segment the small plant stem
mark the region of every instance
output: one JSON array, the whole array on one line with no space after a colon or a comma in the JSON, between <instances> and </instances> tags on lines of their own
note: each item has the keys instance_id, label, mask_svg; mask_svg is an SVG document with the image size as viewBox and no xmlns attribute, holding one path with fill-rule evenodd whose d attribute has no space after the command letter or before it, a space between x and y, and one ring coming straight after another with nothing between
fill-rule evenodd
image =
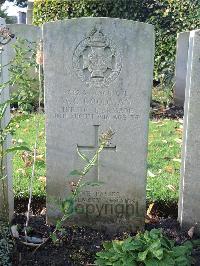
<instances>
[{"instance_id":1,"label":"small plant stem","mask_svg":"<svg viewBox=\"0 0 200 266\"><path fill-rule=\"evenodd\" d=\"M103 140L102 139L99 146L91 160L89 160L88 164L83 168L82 173L76 185L75 191L72 192L73 202L75 201L78 194L78 190L81 186L81 182L84 177L90 170L95 164L98 160L99 155L100 153L108 143L108 142L111 138L113 134L110 129L107 134L108 135L107 138L105 136ZM64 214L61 219L60 217L59 223L59 227L62 227L64 222L71 216L71 213L64 213ZM50 235L46 240L37 247L33 252L33 254L43 245L52 237ZM52 235L55 235L58 230L59 230L57 226L56 226L52 233ZM105 133L104 135L106 135Z\"/></svg>"},{"instance_id":2,"label":"small plant stem","mask_svg":"<svg viewBox=\"0 0 200 266\"><path fill-rule=\"evenodd\" d=\"M4 177L6 174L4 170L4 143L3 139L2 139L0 143L1 153L0 158L1 156L0 163L0 177L1 175L0 179L2 187L3 201L3 208L4 210L3 209L4 215L3 215L5 219L5 221L8 217L8 204L6 198L6 187ZM3 138L3 131L1 127L0 132L0 136ZM2 125L0 125L1 126L2 128ZM1 120L0 123L1 124Z\"/></svg>"},{"instance_id":3,"label":"small plant stem","mask_svg":"<svg viewBox=\"0 0 200 266\"><path fill-rule=\"evenodd\" d=\"M34 152L32 170L30 182L29 191L29 198L27 210L27 217L25 227L25 234L27 240L27 229L29 224L30 216L30 212L32 200L33 185L33 181L35 176L35 169L37 152L38 140L39 133L40 119L38 118L35 125L36 131L34 147ZM41 111L41 103L42 85L42 77L41 70L42 72L41 65L40 63L39 66L39 95L38 104L39 104L38 111L39 115Z\"/></svg>"},{"instance_id":4,"label":"small plant stem","mask_svg":"<svg viewBox=\"0 0 200 266\"><path fill-rule=\"evenodd\" d=\"M99 154L107 144L107 142L105 141L101 143L95 154L91 160L89 162L84 168L83 170L83 174L80 177L76 185L76 188L74 192L73 193L73 194L76 198L77 191L79 187L81 182L84 177L88 172L93 165L95 165L95 164L98 159Z\"/></svg>"},{"instance_id":5,"label":"small plant stem","mask_svg":"<svg viewBox=\"0 0 200 266\"><path fill-rule=\"evenodd\" d=\"M25 235L27 238L27 228L29 223L30 215L30 211L32 199L33 186L33 182L35 175L35 166L36 162L37 148L38 141L39 129L39 119L37 119L35 129L36 127L36 134L34 148L34 153L32 169L31 177L30 181L29 192L29 199L28 203L27 216L25 228Z\"/></svg>"}]
</instances>

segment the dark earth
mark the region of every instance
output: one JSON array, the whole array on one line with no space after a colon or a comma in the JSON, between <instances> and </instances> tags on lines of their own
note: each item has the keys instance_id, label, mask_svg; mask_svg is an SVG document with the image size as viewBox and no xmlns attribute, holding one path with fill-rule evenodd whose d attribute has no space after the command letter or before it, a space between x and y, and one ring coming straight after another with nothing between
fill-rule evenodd
<instances>
[{"instance_id":1,"label":"dark earth","mask_svg":"<svg viewBox=\"0 0 200 266\"><path fill-rule=\"evenodd\" d=\"M86 265L84 266L94 265L95 256L96 252L100 251L102 246L102 242L106 240L117 239L121 239L125 238L129 235L133 236L133 233L124 232L111 237L104 232L100 232L96 230L86 227L80 227L75 226L71 227L65 227L65 232L62 237L62 239L57 245L53 244L51 240L49 240L39 248L31 247L27 246L17 239L15 242L15 248L12 261L14 266L19 265L33 265L31 266L39 265L62 266L67 265L71 266ZM177 221L177 205L167 205L163 203L155 203L151 211L151 218L147 219L148 223L146 223L145 229L150 230L154 228L162 228L164 234L175 241L179 245L190 238L186 232L180 230L180 227ZM29 225L30 229L29 236L33 236L43 238L47 238L54 229L53 225L50 226L46 225L45 214L39 214L44 213L45 207L45 200L34 200L32 206L32 214ZM13 224L21 225L19 231L20 235L24 234L23 229L26 221L25 212L27 208L28 199L26 200L19 200L15 202L15 208L16 212ZM193 255L196 260L196 266L200 266L200 248L193 251Z\"/></svg>"},{"instance_id":2,"label":"dark earth","mask_svg":"<svg viewBox=\"0 0 200 266\"><path fill-rule=\"evenodd\" d=\"M176 106L172 103L171 102L168 106L164 107L162 103L161 105L160 102L154 100L154 101L151 102L151 107L150 118L155 119L162 119L166 118L171 119L176 119L183 118L184 112L184 108L180 106Z\"/></svg>"}]
</instances>

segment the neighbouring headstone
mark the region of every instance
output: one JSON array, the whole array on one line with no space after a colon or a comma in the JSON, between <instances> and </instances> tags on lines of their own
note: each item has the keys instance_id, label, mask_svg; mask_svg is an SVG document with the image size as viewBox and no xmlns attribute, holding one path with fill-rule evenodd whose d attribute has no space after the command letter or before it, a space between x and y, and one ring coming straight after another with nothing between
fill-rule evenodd
<instances>
[{"instance_id":1,"label":"neighbouring headstone","mask_svg":"<svg viewBox=\"0 0 200 266\"><path fill-rule=\"evenodd\" d=\"M17 16L9 16L8 15L9 21L12 21L9 23L14 24L18 23L18 19Z\"/></svg>"},{"instance_id":2,"label":"neighbouring headstone","mask_svg":"<svg viewBox=\"0 0 200 266\"><path fill-rule=\"evenodd\" d=\"M175 76L174 98L174 101L177 106L184 106L185 96L186 81L187 69L188 56L189 42L189 38L190 32L182 32L178 34L177 39L176 61Z\"/></svg>"},{"instance_id":3,"label":"neighbouring headstone","mask_svg":"<svg viewBox=\"0 0 200 266\"><path fill-rule=\"evenodd\" d=\"M8 45L8 62L10 62L14 59L15 55L15 51L13 45L17 43L15 42L20 39L23 41L25 41L24 45L24 49L26 50L31 49L36 49L37 45L38 45L40 40L42 39L41 28L36 26L23 24L9 24L7 25L10 30L15 36L12 40ZM38 73L36 73L36 69L33 67L34 68L30 69L31 77L32 78L38 79ZM17 89L16 86L10 86L10 91L11 93ZM30 56L31 55L27 54L26 57ZM36 87L39 84L35 84Z\"/></svg>"},{"instance_id":4,"label":"neighbouring headstone","mask_svg":"<svg viewBox=\"0 0 200 266\"><path fill-rule=\"evenodd\" d=\"M14 205L13 197L12 176L12 168L11 159L10 155L7 155L4 159L3 163L4 167L3 174L1 173L0 182L0 219L5 217L6 212L4 208L7 208L9 217L11 219L13 215ZM0 76L1 84L2 84L8 81L8 66L6 66L8 63L7 50L6 46L7 45L3 46L0 45ZM0 122L0 125L2 129L9 123L10 117L10 107L8 106L5 113L3 118ZM0 103L4 103L5 101L9 100L9 87L4 87L0 94ZM11 139L7 137L7 141L5 142L4 149L8 148L9 147L11 143ZM4 19L0 18L0 29L5 28L5 23ZM0 35L0 40L2 40L2 38Z\"/></svg>"},{"instance_id":5,"label":"neighbouring headstone","mask_svg":"<svg viewBox=\"0 0 200 266\"><path fill-rule=\"evenodd\" d=\"M200 232L200 163L200 96L200 30L190 32L188 63L186 86L185 113L184 118L184 132L182 154L181 181L180 186L179 209L179 220L182 227L188 229L193 226L197 223L198 232Z\"/></svg>"},{"instance_id":6,"label":"neighbouring headstone","mask_svg":"<svg viewBox=\"0 0 200 266\"><path fill-rule=\"evenodd\" d=\"M27 7L26 22L26 24L30 24L31 26L33 19L33 14L34 0L28 0Z\"/></svg>"},{"instance_id":7,"label":"neighbouring headstone","mask_svg":"<svg viewBox=\"0 0 200 266\"><path fill-rule=\"evenodd\" d=\"M26 24L26 12L18 11L18 24Z\"/></svg>"},{"instance_id":8,"label":"neighbouring headstone","mask_svg":"<svg viewBox=\"0 0 200 266\"><path fill-rule=\"evenodd\" d=\"M111 128L115 133L111 143L103 150L98 159L98 163L84 179L91 181L99 181L105 183L97 187L88 186L83 189L76 202L76 213L70 221L79 225L86 225L110 231L133 230L143 227L146 207L146 181L148 124L153 68L154 42L154 32L153 25L125 20L106 18L80 18L45 24L43 29L44 53L46 132L47 193L47 216L48 222L55 221L61 214L55 200L65 198L71 191L71 185L79 179L68 175L74 169L80 169L84 166L77 153L77 148L91 159L99 144L99 134Z\"/></svg>"}]
</instances>

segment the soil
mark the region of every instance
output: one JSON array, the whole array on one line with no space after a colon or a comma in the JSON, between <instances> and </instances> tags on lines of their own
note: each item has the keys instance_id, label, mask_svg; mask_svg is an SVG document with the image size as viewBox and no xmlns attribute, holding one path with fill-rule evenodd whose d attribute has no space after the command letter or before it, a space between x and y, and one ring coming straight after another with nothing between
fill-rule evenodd
<instances>
[{"instance_id":1,"label":"soil","mask_svg":"<svg viewBox=\"0 0 200 266\"><path fill-rule=\"evenodd\" d=\"M171 119L178 119L183 118L184 112L184 108L180 106L176 106L172 103L165 107L164 105L157 101L152 101L151 104L151 112L150 114L151 118L156 119L166 118Z\"/></svg>"},{"instance_id":2,"label":"soil","mask_svg":"<svg viewBox=\"0 0 200 266\"><path fill-rule=\"evenodd\" d=\"M62 236L62 240L56 245L53 244L51 240L48 241L39 248L31 247L25 245L18 240L15 243L15 249L13 253L13 266L30 266L40 265L51 266L73 266L86 265L84 266L94 265L95 256L96 252L100 251L102 246L102 242L106 240L117 239L122 239L128 235L134 235L131 233L125 232L111 237L107 234L87 227L80 227L75 226L71 227L65 227L65 232ZM178 245L189 239L187 232L181 231L179 224L176 219L177 215L177 206L167 206L163 204L159 204L155 203L151 213L151 217L145 227L146 230L150 230L154 228L162 228L165 235L174 240ZM41 238L47 238L54 229L54 225L46 225L45 218L45 203L44 199L41 200L37 199L33 201L32 208L32 214L29 225L30 229L29 236L33 236ZM21 229L19 230L20 235L24 235L23 228L26 220L25 211L27 208L27 200L16 201L15 208L17 210L13 223L19 225ZM200 266L200 249L198 250L194 250L193 255L196 260L195 266ZM163 218L161 214L165 214ZM43 214L38 214L42 212Z\"/></svg>"}]
</instances>

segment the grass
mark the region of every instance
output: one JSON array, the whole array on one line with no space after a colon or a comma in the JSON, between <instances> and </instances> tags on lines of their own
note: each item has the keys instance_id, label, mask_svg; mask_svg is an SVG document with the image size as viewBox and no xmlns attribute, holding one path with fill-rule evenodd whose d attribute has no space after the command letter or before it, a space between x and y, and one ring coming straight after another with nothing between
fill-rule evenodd
<instances>
[{"instance_id":1,"label":"grass","mask_svg":"<svg viewBox=\"0 0 200 266\"><path fill-rule=\"evenodd\" d=\"M36 166L35 177L33 187L33 196L38 197L45 197L45 171L46 173L45 164L45 140L44 119L44 115L30 115L29 119L22 121L16 125L16 132L14 137L14 141L22 142L23 141L27 143L31 150L33 150L35 141L36 129L36 120L40 119L39 120L39 131L38 144ZM14 194L16 198L27 198L29 194L29 185L32 169L31 163L33 159L33 155L29 153L25 152L17 152L14 156L13 161L14 183L13 181L14 190Z\"/></svg>"},{"instance_id":2,"label":"grass","mask_svg":"<svg viewBox=\"0 0 200 266\"><path fill-rule=\"evenodd\" d=\"M182 139L182 122L175 120L163 119L165 120L154 121L150 121L149 139L148 152L148 171L147 194L147 199L152 202L153 201L157 201L176 202L178 199L178 192L180 172L181 143Z\"/></svg>"},{"instance_id":3,"label":"grass","mask_svg":"<svg viewBox=\"0 0 200 266\"><path fill-rule=\"evenodd\" d=\"M150 121L149 139L148 169L147 196L148 202L157 201L176 202L178 199L178 190L180 170L180 155L181 147L180 147L182 132L182 124L180 121L165 119L166 120L154 121ZM17 125L16 133L14 137L15 140L27 142L31 149L33 149L35 140L35 119L40 119L40 130L37 154L36 173L33 189L33 193L34 197L45 197L45 144L44 121L44 115L30 115L30 119L23 121ZM32 155L20 152L19 152L13 157L14 179L14 192L16 198L28 198L28 189L31 172L30 163L31 165Z\"/></svg>"}]
</instances>

